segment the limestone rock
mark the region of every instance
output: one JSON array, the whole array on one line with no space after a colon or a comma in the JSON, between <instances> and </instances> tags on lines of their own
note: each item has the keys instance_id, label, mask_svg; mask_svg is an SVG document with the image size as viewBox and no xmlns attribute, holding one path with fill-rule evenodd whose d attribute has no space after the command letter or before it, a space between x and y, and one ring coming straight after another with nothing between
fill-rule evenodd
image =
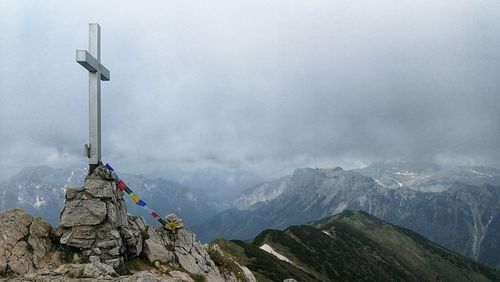
<instances>
[{"instance_id":1,"label":"limestone rock","mask_svg":"<svg viewBox=\"0 0 500 282\"><path fill-rule=\"evenodd\" d=\"M180 282L183 281L179 279L174 277L166 276L161 276L157 275L147 272L140 272L135 274L130 277L124 277L124 278L119 280L119 281L124 282Z\"/></svg>"},{"instance_id":2,"label":"limestone rock","mask_svg":"<svg viewBox=\"0 0 500 282\"><path fill-rule=\"evenodd\" d=\"M60 243L66 245L79 248L90 248L93 244L95 240L96 236L96 232L95 227L91 226L76 226L68 231L63 233L60 239Z\"/></svg>"},{"instance_id":3,"label":"limestone rock","mask_svg":"<svg viewBox=\"0 0 500 282\"><path fill-rule=\"evenodd\" d=\"M174 277L179 279L184 282L195 282L189 275L183 272L179 271L170 271L169 274Z\"/></svg>"},{"instance_id":4,"label":"limestone rock","mask_svg":"<svg viewBox=\"0 0 500 282\"><path fill-rule=\"evenodd\" d=\"M109 281L118 282L180 282L183 280L170 276L156 274L144 271L136 273L132 275L122 276L117 277L105 276L94 278L83 277L82 269L87 265L71 265L69 271L64 274L54 272L42 273L30 273L21 277L10 277L7 279L0 279L0 281L17 282L35 281L40 282L111 282Z\"/></svg>"},{"instance_id":5,"label":"limestone rock","mask_svg":"<svg viewBox=\"0 0 500 282\"><path fill-rule=\"evenodd\" d=\"M91 194L91 195L96 198L107 199L115 200L115 195L111 182L103 180L89 179L88 179L85 184L85 188L87 193Z\"/></svg>"},{"instance_id":6,"label":"limestone rock","mask_svg":"<svg viewBox=\"0 0 500 282\"><path fill-rule=\"evenodd\" d=\"M247 282L257 282L257 280L251 271L245 266L239 265L241 264L235 263L242 269L242 273L245 278Z\"/></svg>"},{"instance_id":7,"label":"limestone rock","mask_svg":"<svg viewBox=\"0 0 500 282\"><path fill-rule=\"evenodd\" d=\"M194 233L184 227L178 231L173 238L175 249L175 253L179 263L182 267L191 273L200 274L206 274L210 276L220 276L218 269L208 254L206 247L201 244L201 242L197 241Z\"/></svg>"},{"instance_id":8,"label":"limestone rock","mask_svg":"<svg viewBox=\"0 0 500 282\"><path fill-rule=\"evenodd\" d=\"M62 275L66 276L70 278L82 278L85 268L86 264L63 264L58 267L58 268L54 270L54 274L57 275Z\"/></svg>"},{"instance_id":9,"label":"limestone rock","mask_svg":"<svg viewBox=\"0 0 500 282\"><path fill-rule=\"evenodd\" d=\"M144 242L143 252L149 262L153 264L157 261L163 263L170 263L175 262L176 258L174 252L174 246L172 241L168 238L168 234L161 228L155 228L149 227L147 232L148 238Z\"/></svg>"},{"instance_id":10,"label":"limestone rock","mask_svg":"<svg viewBox=\"0 0 500 282\"><path fill-rule=\"evenodd\" d=\"M170 232L164 228L157 228L149 227L148 232L149 238L144 241L144 253L147 259L152 263L156 261L163 263L177 264L190 273L195 274L204 275L208 281L225 281L219 270L207 252L207 246L196 240L195 234L186 228L179 229L176 233Z\"/></svg>"},{"instance_id":11,"label":"limestone rock","mask_svg":"<svg viewBox=\"0 0 500 282\"><path fill-rule=\"evenodd\" d=\"M231 259L230 260L235 266L241 270L236 271L232 270L238 273L228 272L228 268L224 269L220 269L221 272L226 281L240 281L237 277L244 277L245 281L250 282L257 282L256 278L250 270L246 267L241 265L237 262ZM228 259L223 257L225 256L222 250L218 244L213 243L208 247L209 253L216 264L218 263L218 259L221 260L226 260ZM227 264L227 262L224 263Z\"/></svg>"},{"instance_id":12,"label":"limestone rock","mask_svg":"<svg viewBox=\"0 0 500 282\"><path fill-rule=\"evenodd\" d=\"M130 216L129 214L128 219L128 227L122 227L121 231L121 235L124 239L127 250L127 257L132 258L140 255L142 251L143 247L143 234L145 234L147 227L143 218L135 216Z\"/></svg>"},{"instance_id":13,"label":"limestone rock","mask_svg":"<svg viewBox=\"0 0 500 282\"><path fill-rule=\"evenodd\" d=\"M17 274L25 274L50 265L58 263L59 255L52 244L49 237L52 227L46 222L39 218L34 218L22 209L12 209L4 212L0 212L0 275L10 272Z\"/></svg>"},{"instance_id":14,"label":"limestone rock","mask_svg":"<svg viewBox=\"0 0 500 282\"><path fill-rule=\"evenodd\" d=\"M60 224L62 227L85 226L90 226L99 224L104 221L107 213L106 204L105 202L98 199L90 198L90 199L83 194L85 193L79 193L83 195L78 199L73 199L72 201L66 202L61 217Z\"/></svg>"},{"instance_id":15,"label":"limestone rock","mask_svg":"<svg viewBox=\"0 0 500 282\"><path fill-rule=\"evenodd\" d=\"M102 165L101 165L97 167L91 175L86 176L85 182L86 180L86 182L90 180L99 180L112 181L113 179L111 172Z\"/></svg>"},{"instance_id":16,"label":"limestone rock","mask_svg":"<svg viewBox=\"0 0 500 282\"><path fill-rule=\"evenodd\" d=\"M140 223L143 229L139 228L135 218L132 220L133 226L129 226L126 204L123 198L123 192L117 189L110 172L104 166L99 166L92 175L86 177L84 187L80 189L67 189L64 207L61 214L60 227L57 231L60 244L80 249L81 257L86 258L92 256L99 257L100 261L117 268L123 263L128 256L132 257L140 255L142 248L142 232L145 227L144 222Z\"/></svg>"},{"instance_id":17,"label":"limestone rock","mask_svg":"<svg viewBox=\"0 0 500 282\"><path fill-rule=\"evenodd\" d=\"M97 278L113 276L113 277L117 277L119 275L115 272L114 268L106 264L98 262L92 262L94 263L86 264L86 265L83 272L83 276L87 278Z\"/></svg>"}]
</instances>

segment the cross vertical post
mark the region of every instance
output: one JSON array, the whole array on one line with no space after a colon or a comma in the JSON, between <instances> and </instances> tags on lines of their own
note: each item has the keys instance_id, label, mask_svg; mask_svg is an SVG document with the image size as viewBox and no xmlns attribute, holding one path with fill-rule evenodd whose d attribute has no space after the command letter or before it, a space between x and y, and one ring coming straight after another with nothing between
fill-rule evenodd
<instances>
[{"instance_id":1,"label":"cross vertical post","mask_svg":"<svg viewBox=\"0 0 500 282\"><path fill-rule=\"evenodd\" d=\"M76 50L76 61L89 71L89 144L85 144L85 156L89 158L89 176L101 162L101 80L108 81L110 80L110 72L101 64L100 47L100 26L96 23L91 23L89 26L89 51L83 50Z\"/></svg>"}]
</instances>

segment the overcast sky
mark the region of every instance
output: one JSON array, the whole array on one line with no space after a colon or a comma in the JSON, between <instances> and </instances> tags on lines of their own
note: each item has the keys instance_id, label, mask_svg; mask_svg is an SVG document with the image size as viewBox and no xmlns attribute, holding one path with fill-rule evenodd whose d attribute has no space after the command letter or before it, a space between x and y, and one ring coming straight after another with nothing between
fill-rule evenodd
<instances>
[{"instance_id":1,"label":"overcast sky","mask_svg":"<svg viewBox=\"0 0 500 282\"><path fill-rule=\"evenodd\" d=\"M0 6L0 180L24 167L44 164L60 167L84 164L83 145L88 142L88 72L75 62L75 50L88 48L88 22L98 22L102 28L102 62L111 72L111 81L102 83L103 161L113 163L121 172L156 173L169 168L194 169L208 166L255 171L267 177L288 173L291 169L302 166L355 168L377 161L408 160L499 166L500 160L500 2L495 0L447 1L351 1L268 1L136 1L133 5L120 1L39 1L1 0Z\"/></svg>"}]
</instances>

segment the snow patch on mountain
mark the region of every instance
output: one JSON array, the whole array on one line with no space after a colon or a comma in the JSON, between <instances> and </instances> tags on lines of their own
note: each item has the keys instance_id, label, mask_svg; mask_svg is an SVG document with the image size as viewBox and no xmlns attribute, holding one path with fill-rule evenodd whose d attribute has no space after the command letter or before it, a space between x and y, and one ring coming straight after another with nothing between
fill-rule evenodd
<instances>
[{"instance_id":1,"label":"snow patch on mountain","mask_svg":"<svg viewBox=\"0 0 500 282\"><path fill-rule=\"evenodd\" d=\"M43 197L37 196L36 195L36 200L34 204L33 203L33 207L37 208L37 209L46 204L46 202Z\"/></svg>"},{"instance_id":2,"label":"snow patch on mountain","mask_svg":"<svg viewBox=\"0 0 500 282\"><path fill-rule=\"evenodd\" d=\"M267 244L265 244L259 247L259 248L273 255L279 259L289 263L291 264L292 263L291 260L277 252L269 245Z\"/></svg>"},{"instance_id":3,"label":"snow patch on mountain","mask_svg":"<svg viewBox=\"0 0 500 282\"><path fill-rule=\"evenodd\" d=\"M493 177L492 175L485 173L480 172L473 169L468 170L473 173L474 174L475 174L488 177Z\"/></svg>"}]
</instances>

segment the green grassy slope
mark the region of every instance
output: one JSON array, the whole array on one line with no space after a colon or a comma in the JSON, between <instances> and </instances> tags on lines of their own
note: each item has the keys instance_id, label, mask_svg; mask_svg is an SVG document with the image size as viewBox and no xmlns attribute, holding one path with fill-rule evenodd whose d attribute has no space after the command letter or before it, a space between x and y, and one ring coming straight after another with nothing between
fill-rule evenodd
<instances>
[{"instance_id":1,"label":"green grassy slope","mask_svg":"<svg viewBox=\"0 0 500 282\"><path fill-rule=\"evenodd\" d=\"M284 231L274 230L265 230L251 242L216 240L225 252L235 257L238 262L250 268L260 281L281 281L286 278L294 278L299 281L470 281L500 281L500 272L452 252L407 229L395 226L364 212L347 211L338 215L305 225L292 226ZM291 260L292 263L285 262L258 248L264 244L268 244L276 251Z\"/></svg>"}]
</instances>

